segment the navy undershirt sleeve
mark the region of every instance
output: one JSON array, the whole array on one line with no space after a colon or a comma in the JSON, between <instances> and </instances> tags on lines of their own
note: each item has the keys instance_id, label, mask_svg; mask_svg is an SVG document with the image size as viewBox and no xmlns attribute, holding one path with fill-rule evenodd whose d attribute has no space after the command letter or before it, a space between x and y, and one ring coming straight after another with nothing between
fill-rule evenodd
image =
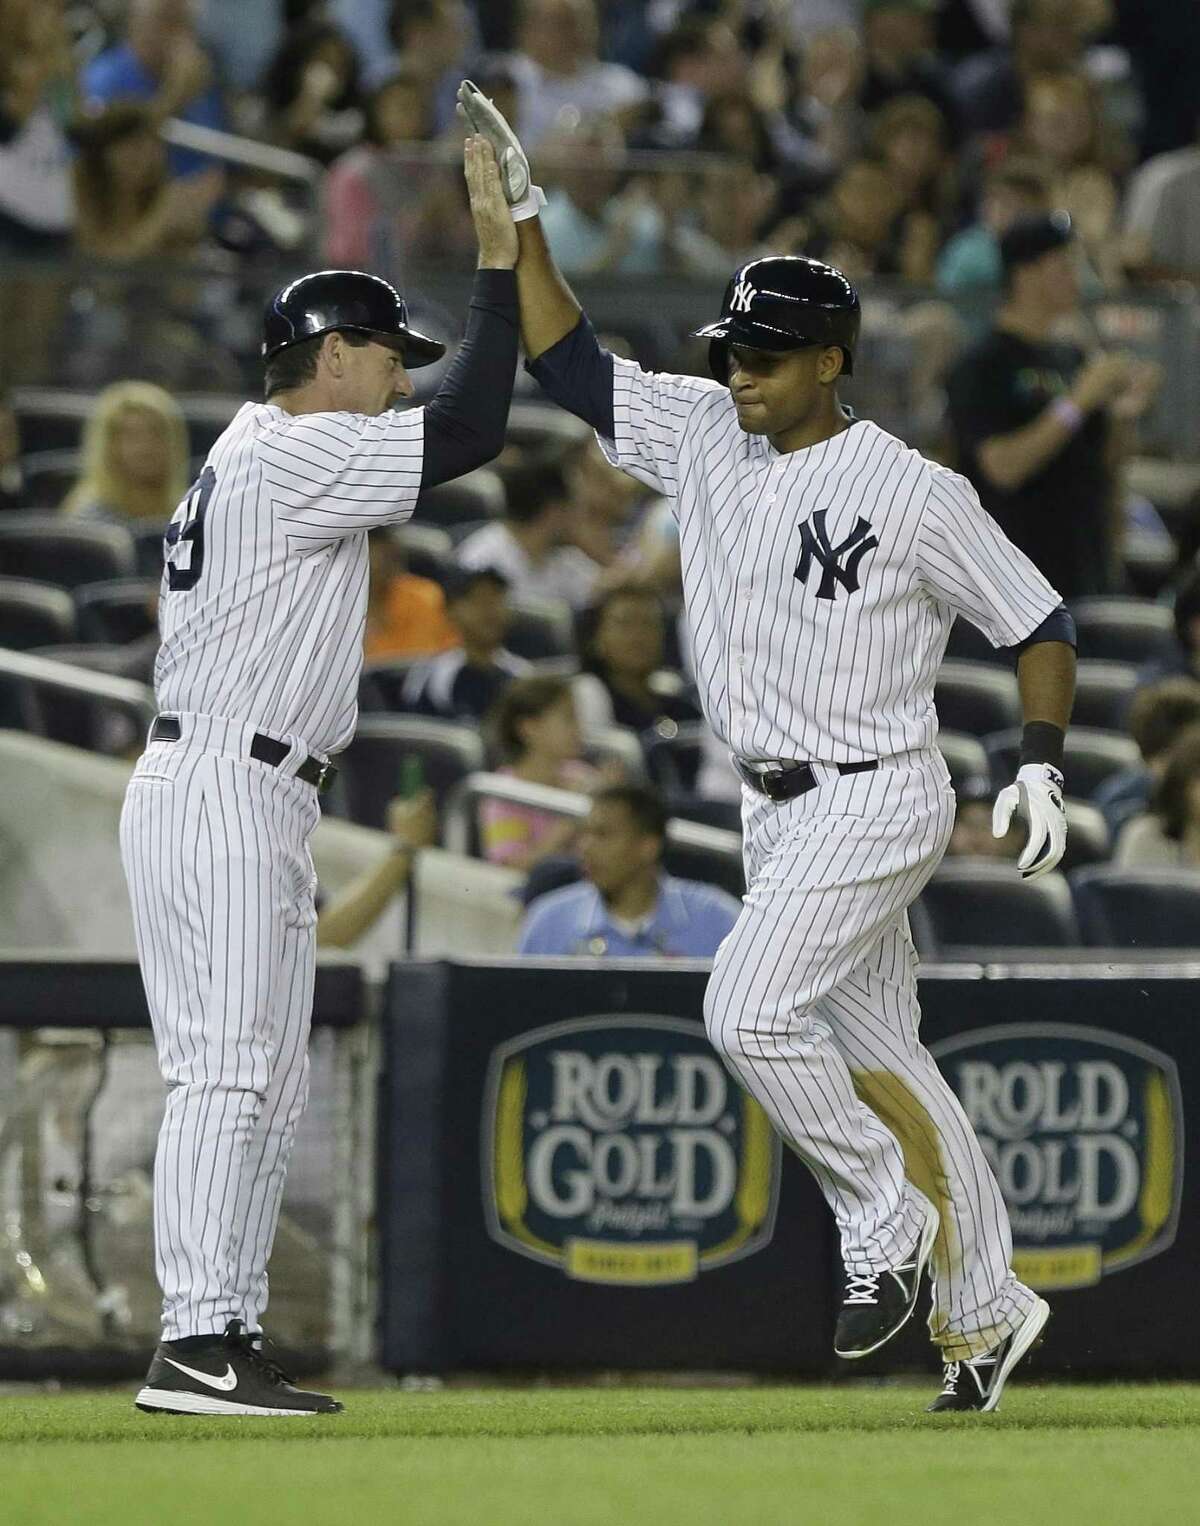
<instances>
[{"instance_id":1,"label":"navy undershirt sleeve","mask_svg":"<svg viewBox=\"0 0 1200 1526\"><path fill-rule=\"evenodd\" d=\"M1045 642L1062 642L1077 648L1077 638L1075 622L1066 607L1060 604L1021 642L1005 649L1012 656L1014 663L1026 648L1036 643Z\"/></svg>"},{"instance_id":2,"label":"navy undershirt sleeve","mask_svg":"<svg viewBox=\"0 0 1200 1526\"><path fill-rule=\"evenodd\" d=\"M526 362L526 368L552 400L587 423L606 439L613 439L615 434L613 402L614 378L612 355L600 347L594 331L586 316L582 315L575 328L534 360Z\"/></svg>"},{"instance_id":3,"label":"navy undershirt sleeve","mask_svg":"<svg viewBox=\"0 0 1200 1526\"><path fill-rule=\"evenodd\" d=\"M421 488L452 480L494 459L502 451L518 357L519 318L515 272L509 270L483 269L476 272L464 338L438 390L425 409Z\"/></svg>"}]
</instances>

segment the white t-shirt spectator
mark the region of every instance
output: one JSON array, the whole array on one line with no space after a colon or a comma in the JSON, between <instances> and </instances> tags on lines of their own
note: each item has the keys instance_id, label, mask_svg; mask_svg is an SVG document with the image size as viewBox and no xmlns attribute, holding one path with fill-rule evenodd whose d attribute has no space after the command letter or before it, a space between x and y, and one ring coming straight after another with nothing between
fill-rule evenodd
<instances>
[{"instance_id":1,"label":"white t-shirt spectator","mask_svg":"<svg viewBox=\"0 0 1200 1526\"><path fill-rule=\"evenodd\" d=\"M457 561L470 570L493 569L505 578L514 597L563 600L573 609L582 609L590 603L600 574L599 565L576 547L563 547L551 551L536 565L503 522L497 522L483 527L466 538L458 548Z\"/></svg>"}]
</instances>

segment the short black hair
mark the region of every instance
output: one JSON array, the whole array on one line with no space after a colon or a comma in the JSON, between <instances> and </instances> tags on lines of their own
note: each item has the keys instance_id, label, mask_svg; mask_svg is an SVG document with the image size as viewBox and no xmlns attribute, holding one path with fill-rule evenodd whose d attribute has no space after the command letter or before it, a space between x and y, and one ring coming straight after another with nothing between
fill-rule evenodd
<instances>
[{"instance_id":1,"label":"short black hair","mask_svg":"<svg viewBox=\"0 0 1200 1526\"><path fill-rule=\"evenodd\" d=\"M516 523L530 523L538 519L551 504L566 502L569 497L569 490L561 462L540 460L514 468L505 475L506 506L505 517Z\"/></svg>"},{"instance_id":2,"label":"short black hair","mask_svg":"<svg viewBox=\"0 0 1200 1526\"><path fill-rule=\"evenodd\" d=\"M509 682L489 714L487 724L496 751L506 763L520 759L525 750L525 741L522 731L524 721L539 719L556 706L572 697L571 683L566 677L548 674L533 674Z\"/></svg>"},{"instance_id":3,"label":"short black hair","mask_svg":"<svg viewBox=\"0 0 1200 1526\"><path fill-rule=\"evenodd\" d=\"M442 579L443 596L447 605L468 596L482 583L488 583L502 592L507 592L510 586L507 578L499 571L492 567L469 568L454 564L447 571Z\"/></svg>"},{"instance_id":4,"label":"short black hair","mask_svg":"<svg viewBox=\"0 0 1200 1526\"><path fill-rule=\"evenodd\" d=\"M615 784L597 790L592 797L592 804L617 804L626 809L640 832L665 840L669 816L664 800L658 792L649 786L634 784Z\"/></svg>"},{"instance_id":5,"label":"short black hair","mask_svg":"<svg viewBox=\"0 0 1200 1526\"><path fill-rule=\"evenodd\" d=\"M1145 760L1150 761L1165 753L1184 729L1200 721L1200 683L1189 677L1175 676L1147 685L1136 693L1130 707L1127 725Z\"/></svg>"},{"instance_id":6,"label":"short black hair","mask_svg":"<svg viewBox=\"0 0 1200 1526\"><path fill-rule=\"evenodd\" d=\"M357 330L338 329L297 341L278 351L265 362L264 383L265 396L268 401L276 392L292 390L311 381L316 377L318 355L323 341L329 332L340 332L347 343L355 347L362 347L371 342L372 335Z\"/></svg>"}]
</instances>

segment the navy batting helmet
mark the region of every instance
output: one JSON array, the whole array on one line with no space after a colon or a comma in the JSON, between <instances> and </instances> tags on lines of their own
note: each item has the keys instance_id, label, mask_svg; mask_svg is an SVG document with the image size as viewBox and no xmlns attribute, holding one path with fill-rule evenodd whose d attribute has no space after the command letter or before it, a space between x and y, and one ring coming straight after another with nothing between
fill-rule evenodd
<instances>
[{"instance_id":1,"label":"navy batting helmet","mask_svg":"<svg viewBox=\"0 0 1200 1526\"><path fill-rule=\"evenodd\" d=\"M291 344L336 330L348 330L401 341L405 367L410 370L433 363L445 354L445 345L410 328L406 301L388 281L370 274L346 270L328 270L305 275L273 295L265 310L262 355L264 361Z\"/></svg>"},{"instance_id":2,"label":"navy batting helmet","mask_svg":"<svg viewBox=\"0 0 1200 1526\"><path fill-rule=\"evenodd\" d=\"M843 374L851 375L862 315L858 295L849 280L835 268L804 256L769 256L746 263L735 272L726 289L720 319L695 331L694 337L710 338L709 360L711 373L717 381L728 382L728 351L731 343L754 349L782 352L812 345L839 346L844 354Z\"/></svg>"}]
</instances>

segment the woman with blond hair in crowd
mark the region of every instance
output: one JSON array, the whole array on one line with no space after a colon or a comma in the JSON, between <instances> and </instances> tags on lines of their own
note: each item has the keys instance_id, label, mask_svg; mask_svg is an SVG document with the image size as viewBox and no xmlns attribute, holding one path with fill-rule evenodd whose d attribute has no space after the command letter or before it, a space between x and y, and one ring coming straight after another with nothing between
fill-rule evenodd
<instances>
[{"instance_id":1,"label":"woman with blond hair in crowd","mask_svg":"<svg viewBox=\"0 0 1200 1526\"><path fill-rule=\"evenodd\" d=\"M128 381L112 385L99 394L84 430L82 473L62 506L65 512L122 523L153 524L169 520L188 486L188 437L183 415L174 399L165 390L148 382Z\"/></svg>"}]
</instances>

